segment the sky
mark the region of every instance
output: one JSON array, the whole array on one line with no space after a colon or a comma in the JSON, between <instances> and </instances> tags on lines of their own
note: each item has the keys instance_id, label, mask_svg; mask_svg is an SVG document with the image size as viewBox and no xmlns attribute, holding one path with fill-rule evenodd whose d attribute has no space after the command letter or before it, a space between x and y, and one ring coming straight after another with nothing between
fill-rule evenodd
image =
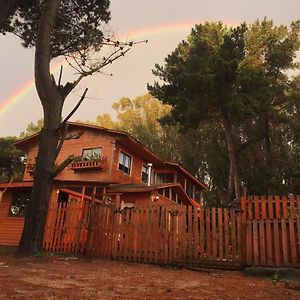
<instances>
[{"instance_id":1,"label":"sky","mask_svg":"<svg viewBox=\"0 0 300 300\"><path fill-rule=\"evenodd\" d=\"M134 98L147 93L147 83L152 83L155 79L151 71L156 63L163 64L165 57L172 52L181 41L185 39L194 25L208 21L220 21L232 27L245 21L251 23L258 19L269 18L277 24L289 25L293 21L300 17L300 0L212 0L208 1L198 0L154 0L150 1L132 0L121 1L111 0L111 21L106 28L121 39L127 41L137 41L148 39L149 43L136 45L125 57L117 61L105 71L108 75L112 72L113 76L99 74L84 80L68 98L65 105L63 114L67 115L79 99L85 87L89 89L87 97L71 120L87 120L94 121L97 115L105 113L113 113L111 106L122 97ZM18 136L30 122L35 122L42 117L42 109L33 83L34 49L26 49L22 47L19 39L13 36L0 36L0 64L1 68L0 79L0 137L12 135ZM72 79L74 71L66 68L63 75L63 80L67 81ZM53 70L54 76L58 76L58 66ZM55 62L56 66L61 63Z\"/></svg>"}]
</instances>

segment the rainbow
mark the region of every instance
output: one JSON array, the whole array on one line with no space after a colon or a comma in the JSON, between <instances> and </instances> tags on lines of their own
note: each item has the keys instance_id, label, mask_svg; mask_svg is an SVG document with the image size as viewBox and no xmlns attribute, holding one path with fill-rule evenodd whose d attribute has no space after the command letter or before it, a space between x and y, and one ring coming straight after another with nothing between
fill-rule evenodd
<instances>
[{"instance_id":1,"label":"rainbow","mask_svg":"<svg viewBox=\"0 0 300 300\"><path fill-rule=\"evenodd\" d=\"M181 23L161 25L160 26L144 28L139 30L121 34L116 37L116 39L123 40L127 40L148 39L152 37L152 36L156 36L170 33L174 33L182 31L188 31L196 24L202 23L202 21L197 20L199 21ZM3 100L0 104L0 116L4 115L6 111L10 110L17 102L34 89L34 79L32 79L25 83L16 89L10 96ZM65 61L60 60L60 61L55 63L51 68L51 72L54 73L59 70L61 65L69 64ZM225 22L223 23L229 26L236 26L237 23L229 22Z\"/></svg>"}]
</instances>

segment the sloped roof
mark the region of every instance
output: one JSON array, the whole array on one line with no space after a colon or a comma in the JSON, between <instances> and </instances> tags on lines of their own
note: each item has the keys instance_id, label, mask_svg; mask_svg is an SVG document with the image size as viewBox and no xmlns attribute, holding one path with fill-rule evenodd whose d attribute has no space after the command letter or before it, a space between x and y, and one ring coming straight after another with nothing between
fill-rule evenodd
<instances>
[{"instance_id":1,"label":"sloped roof","mask_svg":"<svg viewBox=\"0 0 300 300\"><path fill-rule=\"evenodd\" d=\"M193 202L186 193L180 183L166 183L162 184L154 184L149 186L145 184L117 184L111 185L109 186L107 191L109 192L124 193L133 193L146 192L150 192L156 190L167 188L171 188L175 190L182 199L183 200L185 204L195 206Z\"/></svg>"},{"instance_id":2,"label":"sloped roof","mask_svg":"<svg viewBox=\"0 0 300 300\"><path fill-rule=\"evenodd\" d=\"M179 163L169 162L164 162L165 166L176 169L179 172L183 174L187 177L195 184L199 186L203 189L208 190L208 188L194 176L185 169L178 164Z\"/></svg>"},{"instance_id":3,"label":"sloped roof","mask_svg":"<svg viewBox=\"0 0 300 300\"><path fill-rule=\"evenodd\" d=\"M163 161L155 154L151 151L145 146L137 139L133 137L125 131L109 129L99 126L88 124L76 122L68 122L68 128L76 128L89 129L108 133L114 135L118 137L118 142L122 145L126 147L132 148L137 151L140 150L139 153L144 155L150 161L159 165L163 165ZM30 142L38 138L39 132L30 136L15 142L15 146L21 150L26 151L28 146Z\"/></svg>"}]
</instances>

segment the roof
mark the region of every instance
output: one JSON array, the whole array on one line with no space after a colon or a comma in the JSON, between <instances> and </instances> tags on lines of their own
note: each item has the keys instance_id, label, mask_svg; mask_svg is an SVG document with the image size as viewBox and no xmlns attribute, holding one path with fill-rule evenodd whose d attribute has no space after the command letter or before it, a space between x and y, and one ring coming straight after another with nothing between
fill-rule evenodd
<instances>
[{"instance_id":1,"label":"roof","mask_svg":"<svg viewBox=\"0 0 300 300\"><path fill-rule=\"evenodd\" d=\"M168 162L164 162L164 163L167 167L174 168L179 172L183 174L191 180L195 184L199 186L203 189L208 190L208 188L194 176L185 169L178 164L179 163Z\"/></svg>"},{"instance_id":2,"label":"roof","mask_svg":"<svg viewBox=\"0 0 300 300\"><path fill-rule=\"evenodd\" d=\"M32 187L33 185L33 180L31 181L26 181L12 182L0 183L0 189L18 188Z\"/></svg>"},{"instance_id":3,"label":"roof","mask_svg":"<svg viewBox=\"0 0 300 300\"><path fill-rule=\"evenodd\" d=\"M68 127L70 128L74 127L79 128L88 129L105 132L114 135L118 137L118 143L128 148L133 149L143 156L151 162L157 165L163 165L163 161L155 154L145 146L137 139L133 137L125 131L109 129L99 126L89 124L74 122L68 122ZM20 140L14 143L16 147L24 151L28 151L29 142L30 142L38 138L39 132L30 136Z\"/></svg>"},{"instance_id":4,"label":"roof","mask_svg":"<svg viewBox=\"0 0 300 300\"><path fill-rule=\"evenodd\" d=\"M141 184L118 184L112 185L108 187L108 192L127 193L152 192L151 191L167 188L173 188L178 194L186 205L194 205L192 201L186 193L180 183L167 183L163 184L156 184L148 186L149 185Z\"/></svg>"}]
</instances>

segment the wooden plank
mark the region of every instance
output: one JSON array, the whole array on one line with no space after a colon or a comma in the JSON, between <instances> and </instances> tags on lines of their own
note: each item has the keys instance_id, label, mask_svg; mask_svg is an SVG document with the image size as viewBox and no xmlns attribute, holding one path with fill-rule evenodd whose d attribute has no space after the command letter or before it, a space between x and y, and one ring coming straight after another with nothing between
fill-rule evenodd
<instances>
[{"instance_id":1,"label":"wooden plank","mask_svg":"<svg viewBox=\"0 0 300 300\"><path fill-rule=\"evenodd\" d=\"M279 235L278 220L279 219L275 219L273 220L274 232L274 249L275 261L275 265L276 267L280 266L281 260L281 251Z\"/></svg>"},{"instance_id":2,"label":"wooden plank","mask_svg":"<svg viewBox=\"0 0 300 300\"><path fill-rule=\"evenodd\" d=\"M283 216L282 214L283 218L284 219L288 219L288 215L287 204L287 198L286 196L282 196L282 202Z\"/></svg>"},{"instance_id":3,"label":"wooden plank","mask_svg":"<svg viewBox=\"0 0 300 300\"><path fill-rule=\"evenodd\" d=\"M236 215L237 219L237 261L241 263L242 261L243 263L243 241L242 234L243 236L242 229L242 217L241 213L239 213Z\"/></svg>"},{"instance_id":4,"label":"wooden plank","mask_svg":"<svg viewBox=\"0 0 300 300\"><path fill-rule=\"evenodd\" d=\"M141 262L142 260L142 238L143 240L142 231L143 222L142 215L142 210L141 208L137 208L136 211L137 212L136 223L135 222L137 237L135 255L137 256L136 259L137 262Z\"/></svg>"},{"instance_id":5,"label":"wooden plank","mask_svg":"<svg viewBox=\"0 0 300 300\"><path fill-rule=\"evenodd\" d=\"M254 208L255 216L254 216L256 220L259 220L260 218L260 210L259 206L260 202L259 201L259 197L255 196L254 197Z\"/></svg>"},{"instance_id":6,"label":"wooden plank","mask_svg":"<svg viewBox=\"0 0 300 300\"><path fill-rule=\"evenodd\" d=\"M286 221L285 219L281 219L281 226L282 242L283 258L283 262L285 266L288 266L289 264L288 247L287 238L287 234Z\"/></svg>"},{"instance_id":7,"label":"wooden plank","mask_svg":"<svg viewBox=\"0 0 300 300\"><path fill-rule=\"evenodd\" d=\"M296 239L295 230L295 226L294 228L295 223L293 218L290 218L289 221L289 226L290 242L291 260L292 264L294 264L298 263L297 249L297 245L298 241Z\"/></svg>"},{"instance_id":8,"label":"wooden plank","mask_svg":"<svg viewBox=\"0 0 300 300\"><path fill-rule=\"evenodd\" d=\"M195 207L194 208L193 213L194 211L193 222L193 241L194 245L193 254L193 259L197 259L199 254L199 218L199 209Z\"/></svg>"},{"instance_id":9,"label":"wooden plank","mask_svg":"<svg viewBox=\"0 0 300 300\"><path fill-rule=\"evenodd\" d=\"M267 217L266 204L266 198L262 196L261 199L261 217L264 221Z\"/></svg>"},{"instance_id":10,"label":"wooden plank","mask_svg":"<svg viewBox=\"0 0 300 300\"><path fill-rule=\"evenodd\" d=\"M206 232L205 236L206 244L206 257L211 257L211 243L212 245L211 236L211 219L210 208L206 208L205 210L206 226Z\"/></svg>"},{"instance_id":11,"label":"wooden plank","mask_svg":"<svg viewBox=\"0 0 300 300\"><path fill-rule=\"evenodd\" d=\"M204 210L202 206L199 211L199 254L200 258L203 258L204 256L205 240L205 225L204 214Z\"/></svg>"},{"instance_id":12,"label":"wooden plank","mask_svg":"<svg viewBox=\"0 0 300 300\"><path fill-rule=\"evenodd\" d=\"M266 263L268 264L266 265L271 267L275 265L274 263L273 256L273 245L272 232L271 221L272 220L268 219L266 221L266 242L267 256L267 260Z\"/></svg>"},{"instance_id":13,"label":"wooden plank","mask_svg":"<svg viewBox=\"0 0 300 300\"><path fill-rule=\"evenodd\" d=\"M252 220L248 220L247 222L247 226L246 245L247 249L246 256L246 264L248 265L252 265L253 263L253 241Z\"/></svg>"},{"instance_id":14,"label":"wooden plank","mask_svg":"<svg viewBox=\"0 0 300 300\"><path fill-rule=\"evenodd\" d=\"M236 217L235 210L233 209L230 210L231 228L231 256L233 261L236 261L236 242L237 238L236 233Z\"/></svg>"},{"instance_id":15,"label":"wooden plank","mask_svg":"<svg viewBox=\"0 0 300 300\"><path fill-rule=\"evenodd\" d=\"M253 213L254 199L252 197L248 197L247 206L248 204L248 218L246 219L252 220L253 218Z\"/></svg>"},{"instance_id":16,"label":"wooden plank","mask_svg":"<svg viewBox=\"0 0 300 300\"><path fill-rule=\"evenodd\" d=\"M163 240L164 238L163 244L164 248L163 249L163 260L165 264L166 264L170 263L169 248L169 242L168 229L169 225L168 210L166 206L164 206L163 209L163 225L162 223L163 229Z\"/></svg>"},{"instance_id":17,"label":"wooden plank","mask_svg":"<svg viewBox=\"0 0 300 300\"><path fill-rule=\"evenodd\" d=\"M295 199L293 195L291 195L289 200L290 206L290 217L291 219L295 219L296 218L295 203Z\"/></svg>"},{"instance_id":18,"label":"wooden plank","mask_svg":"<svg viewBox=\"0 0 300 300\"><path fill-rule=\"evenodd\" d=\"M185 259L184 260L187 258L187 254L186 249L187 251L186 244L186 239L187 233L186 235L187 221L187 207L185 206L180 206L180 210L179 208L181 219L181 227L179 227L179 231L181 235L180 239L181 243L180 245L181 247L181 259Z\"/></svg>"},{"instance_id":19,"label":"wooden plank","mask_svg":"<svg viewBox=\"0 0 300 300\"><path fill-rule=\"evenodd\" d=\"M177 253L177 246L178 248L177 239L177 229L178 213L176 213L176 210L174 206L172 206L171 209L170 217L171 221L171 248L172 258L172 262L176 260L178 256Z\"/></svg>"},{"instance_id":20,"label":"wooden plank","mask_svg":"<svg viewBox=\"0 0 300 300\"><path fill-rule=\"evenodd\" d=\"M152 253L151 249L152 243L151 244L152 230L151 222L152 218L152 207L148 207L147 212L147 238L146 255L146 260L147 262L151 262L152 260Z\"/></svg>"},{"instance_id":21,"label":"wooden plank","mask_svg":"<svg viewBox=\"0 0 300 300\"><path fill-rule=\"evenodd\" d=\"M226 207L224 210L224 228L225 246L225 256L226 260L228 260L230 259L229 238L229 223L228 210Z\"/></svg>"},{"instance_id":22,"label":"wooden plank","mask_svg":"<svg viewBox=\"0 0 300 300\"><path fill-rule=\"evenodd\" d=\"M211 233L212 241L212 256L213 258L217 258L217 239L216 216L216 209L214 206L211 210L211 227L212 235Z\"/></svg>"},{"instance_id":23,"label":"wooden plank","mask_svg":"<svg viewBox=\"0 0 300 300\"><path fill-rule=\"evenodd\" d=\"M242 248L242 259L245 260L246 260L246 255L247 249L246 245L247 241L247 204L246 196L242 196L241 201L241 207L242 215L241 219L242 223L241 222L242 238L241 246ZM222 242L223 244L223 241ZM223 256L222 257L223 259Z\"/></svg>"},{"instance_id":24,"label":"wooden plank","mask_svg":"<svg viewBox=\"0 0 300 300\"><path fill-rule=\"evenodd\" d=\"M300 213L298 213L296 221L296 225L297 223L296 227L298 246L297 253L298 251L298 258L300 261Z\"/></svg>"},{"instance_id":25,"label":"wooden plank","mask_svg":"<svg viewBox=\"0 0 300 300\"><path fill-rule=\"evenodd\" d=\"M188 229L187 240L188 254L188 258L191 260L194 256L193 254L194 252L193 230L193 213L192 206L188 206L187 214L188 220L188 226L187 231Z\"/></svg>"},{"instance_id":26,"label":"wooden plank","mask_svg":"<svg viewBox=\"0 0 300 300\"><path fill-rule=\"evenodd\" d=\"M273 219L274 218L273 205L273 198L272 196L268 196L268 217L269 219Z\"/></svg>"},{"instance_id":27,"label":"wooden plank","mask_svg":"<svg viewBox=\"0 0 300 300\"><path fill-rule=\"evenodd\" d=\"M222 260L224 256L223 237L223 212L222 208L218 208L218 257Z\"/></svg>"},{"instance_id":28,"label":"wooden plank","mask_svg":"<svg viewBox=\"0 0 300 300\"><path fill-rule=\"evenodd\" d=\"M257 267L260 263L259 256L259 245L258 228L258 220L254 219L256 220L253 220L253 251L254 263Z\"/></svg>"},{"instance_id":29,"label":"wooden plank","mask_svg":"<svg viewBox=\"0 0 300 300\"><path fill-rule=\"evenodd\" d=\"M298 195L296 196L297 200L297 210L299 216L300 214L300 195Z\"/></svg>"},{"instance_id":30,"label":"wooden plank","mask_svg":"<svg viewBox=\"0 0 300 300\"><path fill-rule=\"evenodd\" d=\"M275 196L275 205L276 217L278 220L281 219L281 201L279 197L277 196Z\"/></svg>"},{"instance_id":31,"label":"wooden plank","mask_svg":"<svg viewBox=\"0 0 300 300\"><path fill-rule=\"evenodd\" d=\"M259 244L260 252L260 265L265 266L266 266L266 254L265 237L265 230L264 226L265 220L261 219L259 221L259 236L260 240Z\"/></svg>"},{"instance_id":32,"label":"wooden plank","mask_svg":"<svg viewBox=\"0 0 300 300\"><path fill-rule=\"evenodd\" d=\"M159 208L160 207L156 206L152 209L154 209L154 213L153 224L154 225L153 232L153 237L152 241L153 247L152 245L153 253L153 259L154 263L157 263L158 261L160 249L160 242L161 244L160 237L159 225L160 219L159 212Z\"/></svg>"}]
</instances>

